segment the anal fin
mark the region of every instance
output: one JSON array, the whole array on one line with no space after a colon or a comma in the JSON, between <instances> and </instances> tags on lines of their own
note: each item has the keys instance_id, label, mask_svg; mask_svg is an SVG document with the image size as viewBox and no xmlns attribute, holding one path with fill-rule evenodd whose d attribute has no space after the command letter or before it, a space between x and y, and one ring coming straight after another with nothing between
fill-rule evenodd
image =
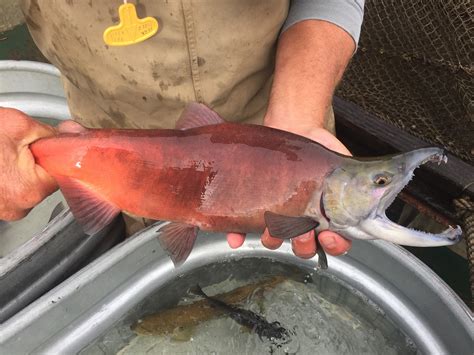
<instances>
[{"instance_id":1,"label":"anal fin","mask_svg":"<svg viewBox=\"0 0 474 355\"><path fill-rule=\"evenodd\" d=\"M313 219L309 217L292 217L281 215L266 211L264 215L266 225L269 231L271 236L282 239L290 239L306 233L315 228L320 224Z\"/></svg>"},{"instance_id":2,"label":"anal fin","mask_svg":"<svg viewBox=\"0 0 474 355\"><path fill-rule=\"evenodd\" d=\"M168 254L176 266L181 265L188 257L194 245L198 232L198 227L182 223L172 222L159 230L161 233L158 238L162 247Z\"/></svg>"},{"instance_id":3,"label":"anal fin","mask_svg":"<svg viewBox=\"0 0 474 355\"><path fill-rule=\"evenodd\" d=\"M114 220L121 210L113 204L105 200L89 187L77 179L61 176L56 176L55 178L75 218L79 223L86 234L91 235L100 231Z\"/></svg>"}]
</instances>

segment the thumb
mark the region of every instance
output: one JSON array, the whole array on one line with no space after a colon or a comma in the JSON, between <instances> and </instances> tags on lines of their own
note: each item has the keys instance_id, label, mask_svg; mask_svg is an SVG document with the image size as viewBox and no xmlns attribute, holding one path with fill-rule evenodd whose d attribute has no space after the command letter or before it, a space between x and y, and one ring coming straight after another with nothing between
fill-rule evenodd
<instances>
[{"instance_id":1,"label":"thumb","mask_svg":"<svg viewBox=\"0 0 474 355\"><path fill-rule=\"evenodd\" d=\"M68 120L60 123L57 127L58 132L61 133L79 133L83 132L87 130L87 128L86 128L80 124L72 120Z\"/></svg>"},{"instance_id":2,"label":"thumb","mask_svg":"<svg viewBox=\"0 0 474 355\"><path fill-rule=\"evenodd\" d=\"M336 256L341 255L347 252L351 247L352 242L329 230L325 230L320 232L318 236L320 243L326 252L331 255Z\"/></svg>"}]
</instances>

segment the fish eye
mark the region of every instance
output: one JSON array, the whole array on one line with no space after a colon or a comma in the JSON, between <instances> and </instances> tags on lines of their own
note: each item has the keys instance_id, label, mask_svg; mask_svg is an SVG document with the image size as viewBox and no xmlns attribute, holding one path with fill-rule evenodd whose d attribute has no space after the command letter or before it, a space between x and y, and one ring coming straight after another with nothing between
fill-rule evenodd
<instances>
[{"instance_id":1,"label":"fish eye","mask_svg":"<svg viewBox=\"0 0 474 355\"><path fill-rule=\"evenodd\" d=\"M381 187L381 186L385 186L389 184L390 183L392 178L389 175L385 174L376 174L373 180L374 184Z\"/></svg>"}]
</instances>

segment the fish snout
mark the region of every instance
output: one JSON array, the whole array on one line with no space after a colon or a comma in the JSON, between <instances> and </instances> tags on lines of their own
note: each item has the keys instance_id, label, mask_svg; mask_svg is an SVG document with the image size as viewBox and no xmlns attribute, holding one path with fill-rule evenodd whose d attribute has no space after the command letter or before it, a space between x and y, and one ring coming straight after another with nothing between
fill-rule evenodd
<instances>
[{"instance_id":1,"label":"fish snout","mask_svg":"<svg viewBox=\"0 0 474 355\"><path fill-rule=\"evenodd\" d=\"M447 162L447 157L442 149L434 147L429 148L423 148L419 149L399 155L402 159L399 159L399 171L404 174L409 174L419 166L428 162L434 162L439 164Z\"/></svg>"}]
</instances>

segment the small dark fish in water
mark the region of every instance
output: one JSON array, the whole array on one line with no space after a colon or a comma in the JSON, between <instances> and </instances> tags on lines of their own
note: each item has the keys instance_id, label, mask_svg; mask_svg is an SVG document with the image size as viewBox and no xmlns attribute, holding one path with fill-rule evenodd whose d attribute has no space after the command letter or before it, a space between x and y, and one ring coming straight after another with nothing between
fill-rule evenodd
<instances>
[{"instance_id":1,"label":"small dark fish in water","mask_svg":"<svg viewBox=\"0 0 474 355\"><path fill-rule=\"evenodd\" d=\"M263 336L269 340L276 340L283 339L289 341L289 331L281 326L279 322L269 322L263 317L254 312L236 307L223 302L215 298L209 296L203 291L199 285L197 285L190 291L205 298L215 307L224 310L233 320L255 332L262 341Z\"/></svg>"}]
</instances>

